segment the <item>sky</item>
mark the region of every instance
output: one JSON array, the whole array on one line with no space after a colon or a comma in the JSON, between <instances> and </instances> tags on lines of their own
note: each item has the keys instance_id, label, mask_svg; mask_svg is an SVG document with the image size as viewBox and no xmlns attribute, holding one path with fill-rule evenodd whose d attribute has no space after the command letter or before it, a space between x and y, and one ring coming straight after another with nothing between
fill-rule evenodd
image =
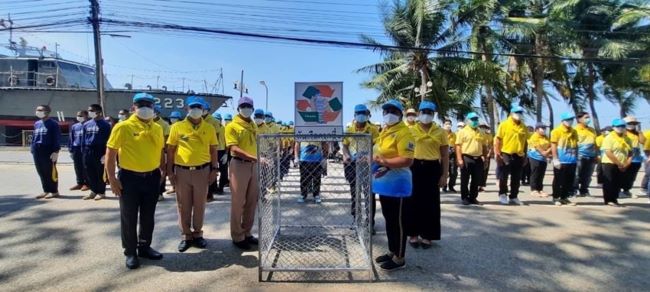
<instances>
[{"instance_id":1,"label":"sky","mask_svg":"<svg viewBox=\"0 0 650 292\"><path fill-rule=\"evenodd\" d=\"M237 100L240 94L233 89L234 82L240 80L240 74L244 69L244 81L257 107L264 108L266 89L258 82L265 81L269 89L268 108L278 120L293 120L294 82L343 81L344 121L352 121L352 109L356 104L365 103L378 95L376 91L362 88L359 83L371 77L364 73L355 73L358 68L381 61L379 53L371 50L329 47L283 43L213 35L204 35L145 30L114 33L131 38L102 36L104 71L113 87L120 88L133 81L134 88L144 88L148 85L160 88L164 85L170 89L204 92L204 79L210 91L223 69L224 93ZM249 0L236 2L220 0L208 1L181 0L177 1L144 0L130 3L124 0L102 1L102 17L115 19L168 22L238 31L352 41L358 41L361 31L383 41L379 1L367 0L344 1L302 0ZM88 0L32 0L40 3L38 7L7 0L0 0L0 17L12 12L16 26L62 19L87 17ZM58 42L58 52L64 58L94 65L92 33L67 33L21 32L14 34L14 41L23 36L32 46L46 46L52 51ZM596 104L603 126L618 115L618 108L607 101ZM557 122L561 113L571 108L563 102L554 100L553 106ZM68 31L89 30L87 25L59 28ZM373 111L372 121L381 121L380 112ZM647 123L650 115L638 112L637 116ZM220 109L220 113L234 113L235 108L230 107ZM0 32L0 43L5 43L9 33ZM647 108L647 103L639 103L639 109ZM102 27L107 31L118 30L111 27Z\"/></svg>"}]
</instances>

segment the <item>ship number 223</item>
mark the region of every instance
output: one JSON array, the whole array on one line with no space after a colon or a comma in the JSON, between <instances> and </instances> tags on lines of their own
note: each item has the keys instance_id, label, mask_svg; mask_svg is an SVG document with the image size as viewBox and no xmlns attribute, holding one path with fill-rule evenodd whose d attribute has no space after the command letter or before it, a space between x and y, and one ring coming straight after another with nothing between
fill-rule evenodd
<instances>
[{"instance_id":1,"label":"ship number 223","mask_svg":"<svg viewBox=\"0 0 650 292\"><path fill-rule=\"evenodd\" d=\"M166 98L162 99L158 98L155 98L155 101L156 105L160 105L164 108L184 108L184 99L180 98Z\"/></svg>"}]
</instances>

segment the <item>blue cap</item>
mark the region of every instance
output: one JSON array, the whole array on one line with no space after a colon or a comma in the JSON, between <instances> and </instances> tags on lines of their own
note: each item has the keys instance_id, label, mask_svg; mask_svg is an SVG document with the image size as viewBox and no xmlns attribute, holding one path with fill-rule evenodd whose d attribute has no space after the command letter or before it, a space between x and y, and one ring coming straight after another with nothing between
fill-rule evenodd
<instances>
[{"instance_id":1,"label":"blue cap","mask_svg":"<svg viewBox=\"0 0 650 292\"><path fill-rule=\"evenodd\" d=\"M162 108L161 107L160 105L155 105L154 108L154 112L157 113L161 113Z\"/></svg>"},{"instance_id":2,"label":"blue cap","mask_svg":"<svg viewBox=\"0 0 650 292\"><path fill-rule=\"evenodd\" d=\"M520 113L524 112L524 111L523 107L522 107L518 105L512 105L510 112L513 113Z\"/></svg>"},{"instance_id":3,"label":"blue cap","mask_svg":"<svg viewBox=\"0 0 650 292\"><path fill-rule=\"evenodd\" d=\"M182 117L182 115L180 111L172 111L169 117L170 118L176 118L181 119Z\"/></svg>"},{"instance_id":4,"label":"blue cap","mask_svg":"<svg viewBox=\"0 0 650 292\"><path fill-rule=\"evenodd\" d=\"M562 121L567 120L571 120L575 118L575 115L573 113L569 112L564 112L566 113L562 113L560 117Z\"/></svg>"},{"instance_id":5,"label":"blue cap","mask_svg":"<svg viewBox=\"0 0 650 292\"><path fill-rule=\"evenodd\" d=\"M284 123L280 120L276 123L281 124L282 124Z\"/></svg>"},{"instance_id":6,"label":"blue cap","mask_svg":"<svg viewBox=\"0 0 650 292\"><path fill-rule=\"evenodd\" d=\"M479 118L478 114L474 112L471 112L467 114L466 119L468 119Z\"/></svg>"},{"instance_id":7,"label":"blue cap","mask_svg":"<svg viewBox=\"0 0 650 292\"><path fill-rule=\"evenodd\" d=\"M294 122L293 121L289 121L288 124L288 125L293 126L294 124Z\"/></svg>"},{"instance_id":8,"label":"blue cap","mask_svg":"<svg viewBox=\"0 0 650 292\"><path fill-rule=\"evenodd\" d=\"M395 99L391 99L382 105L382 109L385 110L391 107L394 107L400 110L401 111L403 111L403 108L402 103Z\"/></svg>"},{"instance_id":9,"label":"blue cap","mask_svg":"<svg viewBox=\"0 0 650 292\"><path fill-rule=\"evenodd\" d=\"M359 104L354 107L354 110L355 114L357 112L367 112L369 111L367 107L363 104Z\"/></svg>"},{"instance_id":10,"label":"blue cap","mask_svg":"<svg viewBox=\"0 0 650 292\"><path fill-rule=\"evenodd\" d=\"M272 117L273 117L273 116L272 112L268 111L265 113L265 116Z\"/></svg>"},{"instance_id":11,"label":"blue cap","mask_svg":"<svg viewBox=\"0 0 650 292\"><path fill-rule=\"evenodd\" d=\"M138 93L134 95L133 99L133 103L139 102L140 101L144 101L155 102L155 100L153 96L147 93Z\"/></svg>"},{"instance_id":12,"label":"blue cap","mask_svg":"<svg viewBox=\"0 0 650 292\"><path fill-rule=\"evenodd\" d=\"M213 117L214 118L218 120L222 120L222 118L221 114L215 111L212 115Z\"/></svg>"},{"instance_id":13,"label":"blue cap","mask_svg":"<svg viewBox=\"0 0 650 292\"><path fill-rule=\"evenodd\" d=\"M432 111L436 111L437 108L435 103L430 101L423 101L420 103L419 110L420 111L427 109Z\"/></svg>"},{"instance_id":14,"label":"blue cap","mask_svg":"<svg viewBox=\"0 0 650 292\"><path fill-rule=\"evenodd\" d=\"M612 121L612 127L625 127L626 125L625 119L617 118Z\"/></svg>"},{"instance_id":15,"label":"blue cap","mask_svg":"<svg viewBox=\"0 0 650 292\"><path fill-rule=\"evenodd\" d=\"M186 100L186 105L189 107L197 105L200 105L201 107L205 107L205 103L203 99L203 98L196 96L188 96Z\"/></svg>"},{"instance_id":16,"label":"blue cap","mask_svg":"<svg viewBox=\"0 0 650 292\"><path fill-rule=\"evenodd\" d=\"M209 111L210 109L211 111L211 106L209 102L205 99L201 97L202 101L203 99L204 109L205 109Z\"/></svg>"},{"instance_id":17,"label":"blue cap","mask_svg":"<svg viewBox=\"0 0 650 292\"><path fill-rule=\"evenodd\" d=\"M264 112L262 109L256 109L254 112L254 116L256 116L260 115L264 116L265 113Z\"/></svg>"},{"instance_id":18,"label":"blue cap","mask_svg":"<svg viewBox=\"0 0 650 292\"><path fill-rule=\"evenodd\" d=\"M232 120L233 118L231 114L225 114L224 116L224 120Z\"/></svg>"}]
</instances>

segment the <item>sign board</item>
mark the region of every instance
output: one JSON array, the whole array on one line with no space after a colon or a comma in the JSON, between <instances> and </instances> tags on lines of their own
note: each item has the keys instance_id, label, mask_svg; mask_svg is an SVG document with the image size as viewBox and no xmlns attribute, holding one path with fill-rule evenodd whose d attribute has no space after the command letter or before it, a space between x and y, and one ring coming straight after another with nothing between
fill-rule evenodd
<instances>
[{"instance_id":1,"label":"sign board","mask_svg":"<svg viewBox=\"0 0 650 292\"><path fill-rule=\"evenodd\" d=\"M295 135L313 135L317 136L330 135L340 135L344 134L343 121L343 82L297 82L295 85Z\"/></svg>"}]
</instances>

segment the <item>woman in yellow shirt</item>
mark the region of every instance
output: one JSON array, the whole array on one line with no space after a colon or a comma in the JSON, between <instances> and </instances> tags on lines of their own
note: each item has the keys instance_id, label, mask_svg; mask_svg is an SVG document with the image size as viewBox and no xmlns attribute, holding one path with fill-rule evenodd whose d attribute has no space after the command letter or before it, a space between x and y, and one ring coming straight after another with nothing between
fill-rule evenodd
<instances>
[{"instance_id":1,"label":"woman in yellow shirt","mask_svg":"<svg viewBox=\"0 0 650 292\"><path fill-rule=\"evenodd\" d=\"M436 105L428 100L420 102L418 122L410 129L415 141L415 149L413 165L411 167L413 186L412 196L407 200L407 232L409 236L409 244L415 248L422 246L423 250L430 248L433 240L440 240L441 236L440 210L440 188L444 187L447 179L449 158L447 133L433 122Z\"/></svg>"},{"instance_id":2,"label":"woman in yellow shirt","mask_svg":"<svg viewBox=\"0 0 650 292\"><path fill-rule=\"evenodd\" d=\"M603 141L602 148L604 154L602 158L603 186L603 193L604 203L611 206L620 206L618 201L619 191L622 187L624 183L623 176L625 172L630 166L632 159L632 148L626 133L626 124L624 120L620 119L615 119L612 123L613 132L608 135Z\"/></svg>"},{"instance_id":3,"label":"woman in yellow shirt","mask_svg":"<svg viewBox=\"0 0 650 292\"><path fill-rule=\"evenodd\" d=\"M379 195L386 226L386 232L389 252L375 259L382 269L388 271L403 268L405 264L405 256L406 234L403 223L404 219L404 204L407 198L411 196L412 188L412 175L409 168L413 162L415 146L413 137L408 127L402 122L403 114L403 106L398 100L390 100L382 106L384 123L386 127L379 136L375 145L372 170L372 184L373 192Z\"/></svg>"},{"instance_id":4,"label":"woman in yellow shirt","mask_svg":"<svg viewBox=\"0 0 650 292\"><path fill-rule=\"evenodd\" d=\"M537 123L534 132L528 140L528 152L527 154L531 170L530 181L531 196L545 197L549 196L543 190L543 181L547 166L547 159L552 156L551 143L547 136L546 131L548 127L542 123Z\"/></svg>"}]
</instances>

